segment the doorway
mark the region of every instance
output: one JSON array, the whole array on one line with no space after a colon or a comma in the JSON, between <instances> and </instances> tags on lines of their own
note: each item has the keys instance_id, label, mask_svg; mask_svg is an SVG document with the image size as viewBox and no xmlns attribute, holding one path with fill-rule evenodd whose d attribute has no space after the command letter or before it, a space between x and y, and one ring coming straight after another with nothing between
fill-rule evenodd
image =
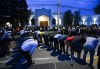
<instances>
[{"instance_id":1,"label":"doorway","mask_svg":"<svg viewBox=\"0 0 100 69\"><path fill-rule=\"evenodd\" d=\"M49 17L48 17L44 15L43 15L39 17L38 18L38 25L47 27L49 24Z\"/></svg>"},{"instance_id":2,"label":"doorway","mask_svg":"<svg viewBox=\"0 0 100 69\"><path fill-rule=\"evenodd\" d=\"M48 21L40 21L40 26L44 26L47 27L48 25Z\"/></svg>"}]
</instances>

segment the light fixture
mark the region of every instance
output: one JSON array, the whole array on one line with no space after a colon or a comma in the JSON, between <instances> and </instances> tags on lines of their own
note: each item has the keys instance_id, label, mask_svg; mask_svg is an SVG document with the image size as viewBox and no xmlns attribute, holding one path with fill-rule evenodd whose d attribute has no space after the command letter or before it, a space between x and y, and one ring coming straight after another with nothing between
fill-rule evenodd
<instances>
[{"instance_id":1,"label":"light fixture","mask_svg":"<svg viewBox=\"0 0 100 69\"><path fill-rule=\"evenodd\" d=\"M10 26L10 22L7 22L6 24L9 28Z\"/></svg>"},{"instance_id":2,"label":"light fixture","mask_svg":"<svg viewBox=\"0 0 100 69\"><path fill-rule=\"evenodd\" d=\"M82 19L83 23L81 23L85 25L85 22L87 18L87 16L82 16Z\"/></svg>"},{"instance_id":3,"label":"light fixture","mask_svg":"<svg viewBox=\"0 0 100 69\"><path fill-rule=\"evenodd\" d=\"M91 17L93 18L93 24L96 24L96 22L98 18L98 17L99 16L95 15Z\"/></svg>"}]
</instances>

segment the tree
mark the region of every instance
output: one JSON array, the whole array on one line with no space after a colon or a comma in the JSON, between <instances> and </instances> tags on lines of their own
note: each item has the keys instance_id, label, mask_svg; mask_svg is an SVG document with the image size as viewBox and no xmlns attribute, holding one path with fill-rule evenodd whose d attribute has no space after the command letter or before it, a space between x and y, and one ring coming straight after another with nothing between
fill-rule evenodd
<instances>
[{"instance_id":1,"label":"tree","mask_svg":"<svg viewBox=\"0 0 100 69\"><path fill-rule=\"evenodd\" d=\"M52 25L55 25L56 23L56 19L54 17L52 20Z\"/></svg>"},{"instance_id":2,"label":"tree","mask_svg":"<svg viewBox=\"0 0 100 69\"><path fill-rule=\"evenodd\" d=\"M7 1L9 0L0 0L0 26L4 26L6 22L10 21L10 4L11 0Z\"/></svg>"},{"instance_id":3,"label":"tree","mask_svg":"<svg viewBox=\"0 0 100 69\"><path fill-rule=\"evenodd\" d=\"M19 23L21 23L22 28L28 22L28 19L30 15L30 10L28 10L28 6L27 6L26 0L0 0L0 23L2 23L2 25L5 25L5 24L3 24L3 23L6 23L8 21L13 24L12 25L15 28L16 26L18 26ZM1 25L1 24L0 25Z\"/></svg>"},{"instance_id":4,"label":"tree","mask_svg":"<svg viewBox=\"0 0 100 69\"><path fill-rule=\"evenodd\" d=\"M63 25L66 26L71 26L72 25L73 15L71 11L72 10L67 10L69 11L65 11L62 21L63 21Z\"/></svg>"},{"instance_id":5,"label":"tree","mask_svg":"<svg viewBox=\"0 0 100 69\"><path fill-rule=\"evenodd\" d=\"M30 10L26 9L28 8L26 1L27 0L11 0L11 12L10 16L11 14L12 23L14 27L17 26L19 22L21 23L21 27L25 27L24 26L28 21L29 16L30 14Z\"/></svg>"},{"instance_id":6,"label":"tree","mask_svg":"<svg viewBox=\"0 0 100 69\"><path fill-rule=\"evenodd\" d=\"M97 3L97 5L94 9L93 7L95 13L98 14L100 14L100 1L98 5Z\"/></svg>"},{"instance_id":7,"label":"tree","mask_svg":"<svg viewBox=\"0 0 100 69\"><path fill-rule=\"evenodd\" d=\"M75 11L73 17L73 21L75 26L78 26L81 19L80 12L79 11Z\"/></svg>"}]
</instances>

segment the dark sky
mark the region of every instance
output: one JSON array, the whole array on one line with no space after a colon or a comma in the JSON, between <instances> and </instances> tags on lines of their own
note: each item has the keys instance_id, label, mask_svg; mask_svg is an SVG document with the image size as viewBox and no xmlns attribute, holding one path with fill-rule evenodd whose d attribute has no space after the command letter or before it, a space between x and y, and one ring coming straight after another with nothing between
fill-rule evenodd
<instances>
[{"instance_id":1,"label":"dark sky","mask_svg":"<svg viewBox=\"0 0 100 69\"><path fill-rule=\"evenodd\" d=\"M89 15L94 14L93 9L98 3L98 0L60 0L61 7L60 8L60 12L63 12L70 9L73 11L78 10L80 9L81 13L81 15ZM57 3L57 0L26 0L28 5L28 8L33 10L34 11L36 9L46 8L47 9L51 9L52 12L57 12L57 5L56 7Z\"/></svg>"}]
</instances>

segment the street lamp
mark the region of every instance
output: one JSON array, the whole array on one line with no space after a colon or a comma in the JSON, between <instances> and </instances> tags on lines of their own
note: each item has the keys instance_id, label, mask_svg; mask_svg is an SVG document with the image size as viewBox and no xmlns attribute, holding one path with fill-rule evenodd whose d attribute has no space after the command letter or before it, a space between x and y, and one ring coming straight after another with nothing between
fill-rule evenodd
<instances>
[{"instance_id":1,"label":"street lamp","mask_svg":"<svg viewBox=\"0 0 100 69\"><path fill-rule=\"evenodd\" d=\"M93 24L96 24L96 20L97 21L99 16L97 15L95 15L91 18L93 18Z\"/></svg>"},{"instance_id":2,"label":"street lamp","mask_svg":"<svg viewBox=\"0 0 100 69\"><path fill-rule=\"evenodd\" d=\"M57 22L58 27L58 31L60 31L59 24L59 19L60 15L59 17L60 13L60 0L57 0L57 8L58 14L57 18L58 24Z\"/></svg>"},{"instance_id":3,"label":"street lamp","mask_svg":"<svg viewBox=\"0 0 100 69\"><path fill-rule=\"evenodd\" d=\"M83 16L81 17L83 22L83 23L81 24L86 25L85 22L87 18L87 16Z\"/></svg>"}]
</instances>

